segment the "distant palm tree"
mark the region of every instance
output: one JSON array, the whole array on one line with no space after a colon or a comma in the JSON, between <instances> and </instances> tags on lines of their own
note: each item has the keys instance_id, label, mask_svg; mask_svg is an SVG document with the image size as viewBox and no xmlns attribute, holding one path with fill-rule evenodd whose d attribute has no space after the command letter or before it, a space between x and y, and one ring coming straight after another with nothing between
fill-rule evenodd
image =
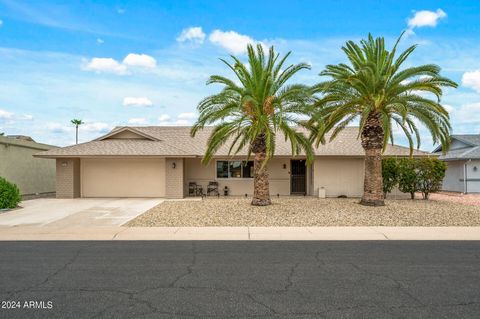
<instances>
[{"instance_id":1,"label":"distant palm tree","mask_svg":"<svg viewBox=\"0 0 480 319\"><path fill-rule=\"evenodd\" d=\"M208 140L208 146L203 159L204 164L208 163L220 147L226 143L230 144L229 153L236 154L244 148L248 149L248 157L254 152L254 194L251 204L258 206L265 206L271 204L269 189L269 181L267 164L275 152L275 138L278 133L282 133L290 141L293 155L299 154L303 149L309 162L313 159L313 153L310 141L303 133L298 131L296 127L305 126L304 116L307 112L308 105L313 102L311 88L301 84L286 85L287 81L295 74L302 69L310 69L309 65L302 63L284 67L284 63L290 52L279 60L279 56L271 46L266 57L262 45L257 45L256 50L249 44L247 48L248 58L248 65L243 64L237 57L231 56L233 64L221 59L233 71L236 80L217 75L212 75L206 84L216 83L225 86L220 93L208 97L199 103L198 108L200 114L191 131L192 137L207 125L216 125Z\"/></svg>"},{"instance_id":2,"label":"distant palm tree","mask_svg":"<svg viewBox=\"0 0 480 319\"><path fill-rule=\"evenodd\" d=\"M72 118L71 123L75 125L76 129L76 144L78 144L78 130L80 125L84 124L85 123L81 120L79 119L73 119Z\"/></svg>"},{"instance_id":3,"label":"distant palm tree","mask_svg":"<svg viewBox=\"0 0 480 319\"><path fill-rule=\"evenodd\" d=\"M317 85L317 90L323 94L316 103L317 113L312 121L315 125L313 131L317 144L325 142L324 137L327 132L332 131L330 140L334 139L340 131L355 120L359 119L359 135L365 154L364 193L360 204L375 206L384 205L384 197L382 189L382 176L381 159L382 153L389 140L393 143L392 124L398 125L406 136L412 153L415 139L418 148L420 144L420 137L417 122L426 127L432 136L434 143L440 142L446 150L450 144L449 135L451 129L448 112L440 103L443 87L457 87L456 83L440 75L440 67L432 64L410 67L401 69L403 63L415 49L416 45L411 46L396 57L397 46L403 34L397 40L391 52L386 50L383 37L374 39L370 34L367 40L361 40L359 45L349 40L342 49L351 64L328 65L319 75L331 77L327 81ZM434 95L435 99L429 98L428 94Z\"/></svg>"}]
</instances>

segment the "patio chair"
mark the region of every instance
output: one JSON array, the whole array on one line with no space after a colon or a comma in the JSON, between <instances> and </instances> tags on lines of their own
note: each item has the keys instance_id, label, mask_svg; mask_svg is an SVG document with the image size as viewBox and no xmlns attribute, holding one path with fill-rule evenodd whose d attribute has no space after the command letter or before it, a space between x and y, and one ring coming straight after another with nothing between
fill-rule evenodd
<instances>
[{"instance_id":1,"label":"patio chair","mask_svg":"<svg viewBox=\"0 0 480 319\"><path fill-rule=\"evenodd\" d=\"M217 196L219 195L218 186L218 182L214 181L210 181L207 187L207 195L213 195Z\"/></svg>"},{"instance_id":2,"label":"patio chair","mask_svg":"<svg viewBox=\"0 0 480 319\"><path fill-rule=\"evenodd\" d=\"M196 183L197 182L189 182L189 187L188 192L189 196L195 196L197 195L197 191L198 187Z\"/></svg>"}]
</instances>

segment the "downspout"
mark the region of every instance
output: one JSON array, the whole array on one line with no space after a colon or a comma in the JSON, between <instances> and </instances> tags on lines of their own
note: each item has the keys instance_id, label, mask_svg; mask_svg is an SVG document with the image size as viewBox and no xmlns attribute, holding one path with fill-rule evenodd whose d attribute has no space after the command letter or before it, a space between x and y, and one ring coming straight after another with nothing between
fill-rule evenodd
<instances>
[{"instance_id":1,"label":"downspout","mask_svg":"<svg viewBox=\"0 0 480 319\"><path fill-rule=\"evenodd\" d=\"M472 161L471 160L471 159L467 160L466 159L464 166L464 194L467 194L468 190L468 186L467 177L468 179L467 168L468 162Z\"/></svg>"}]
</instances>

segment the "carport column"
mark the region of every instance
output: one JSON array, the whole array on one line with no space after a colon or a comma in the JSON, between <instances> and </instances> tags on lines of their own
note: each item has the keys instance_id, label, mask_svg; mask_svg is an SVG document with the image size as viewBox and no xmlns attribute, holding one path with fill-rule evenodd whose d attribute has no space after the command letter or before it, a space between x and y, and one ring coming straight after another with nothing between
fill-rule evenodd
<instances>
[{"instance_id":1,"label":"carport column","mask_svg":"<svg viewBox=\"0 0 480 319\"><path fill-rule=\"evenodd\" d=\"M184 198L184 158L167 158L165 168L165 180L166 178L165 197L168 198Z\"/></svg>"},{"instance_id":2,"label":"carport column","mask_svg":"<svg viewBox=\"0 0 480 319\"><path fill-rule=\"evenodd\" d=\"M75 198L80 197L80 159L76 158L63 159L59 158L56 161L56 198Z\"/></svg>"}]
</instances>

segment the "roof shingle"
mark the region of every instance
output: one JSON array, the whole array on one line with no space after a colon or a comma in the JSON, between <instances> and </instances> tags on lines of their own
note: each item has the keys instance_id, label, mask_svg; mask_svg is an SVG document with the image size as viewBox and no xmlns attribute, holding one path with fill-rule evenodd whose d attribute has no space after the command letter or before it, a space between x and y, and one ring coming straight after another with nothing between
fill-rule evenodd
<instances>
[{"instance_id":1,"label":"roof shingle","mask_svg":"<svg viewBox=\"0 0 480 319\"><path fill-rule=\"evenodd\" d=\"M187 157L191 156L200 157L204 155L209 137L213 127L208 127L198 132L194 139L190 135L190 127L157 126L132 127L138 131L158 139L157 141L138 139L112 139L98 140L48 151L37 154L38 157L47 157L51 158L64 157L103 156L148 156ZM364 151L358 138L358 127L347 127L332 141L315 149L315 155L320 156L364 156ZM291 156L290 144L280 133L276 139L276 156ZM388 156L409 156L409 148L389 144L384 154ZM217 152L217 156L228 156L229 144L225 143ZM430 153L414 149L413 156L430 156ZM245 149L236 155L244 156L248 153Z\"/></svg>"}]
</instances>

